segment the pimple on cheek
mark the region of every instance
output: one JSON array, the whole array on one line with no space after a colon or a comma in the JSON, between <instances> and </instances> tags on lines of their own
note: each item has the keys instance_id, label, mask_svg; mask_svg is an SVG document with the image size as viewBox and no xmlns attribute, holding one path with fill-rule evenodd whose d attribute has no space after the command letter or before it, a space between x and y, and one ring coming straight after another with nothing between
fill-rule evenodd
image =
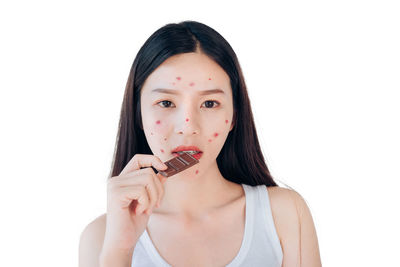
<instances>
[{"instance_id":1,"label":"pimple on cheek","mask_svg":"<svg viewBox=\"0 0 400 267\"><path fill-rule=\"evenodd\" d=\"M225 123L228 124L228 120L225 120Z\"/></svg>"},{"instance_id":2,"label":"pimple on cheek","mask_svg":"<svg viewBox=\"0 0 400 267\"><path fill-rule=\"evenodd\" d=\"M217 137L219 134L218 133L214 133L214 137Z\"/></svg>"},{"instance_id":3,"label":"pimple on cheek","mask_svg":"<svg viewBox=\"0 0 400 267\"><path fill-rule=\"evenodd\" d=\"M198 174L199 172L199 170L195 170L197 171L194 173Z\"/></svg>"},{"instance_id":4,"label":"pimple on cheek","mask_svg":"<svg viewBox=\"0 0 400 267\"><path fill-rule=\"evenodd\" d=\"M210 80L211 80L211 78L207 79Z\"/></svg>"},{"instance_id":5,"label":"pimple on cheek","mask_svg":"<svg viewBox=\"0 0 400 267\"><path fill-rule=\"evenodd\" d=\"M176 77L177 80L181 80L181 77Z\"/></svg>"},{"instance_id":6,"label":"pimple on cheek","mask_svg":"<svg viewBox=\"0 0 400 267\"><path fill-rule=\"evenodd\" d=\"M208 142L212 142L212 139L208 139Z\"/></svg>"},{"instance_id":7,"label":"pimple on cheek","mask_svg":"<svg viewBox=\"0 0 400 267\"><path fill-rule=\"evenodd\" d=\"M168 140L166 139L168 138L164 138L164 141Z\"/></svg>"},{"instance_id":8,"label":"pimple on cheek","mask_svg":"<svg viewBox=\"0 0 400 267\"><path fill-rule=\"evenodd\" d=\"M163 153L164 153L164 150L163 149L159 150Z\"/></svg>"},{"instance_id":9,"label":"pimple on cheek","mask_svg":"<svg viewBox=\"0 0 400 267\"><path fill-rule=\"evenodd\" d=\"M152 131L151 134L152 135L153 135Z\"/></svg>"},{"instance_id":10,"label":"pimple on cheek","mask_svg":"<svg viewBox=\"0 0 400 267\"><path fill-rule=\"evenodd\" d=\"M186 118L186 122L190 121L188 120L190 119Z\"/></svg>"},{"instance_id":11,"label":"pimple on cheek","mask_svg":"<svg viewBox=\"0 0 400 267\"><path fill-rule=\"evenodd\" d=\"M157 119L156 124L160 124L161 122L162 121L158 120Z\"/></svg>"}]
</instances>

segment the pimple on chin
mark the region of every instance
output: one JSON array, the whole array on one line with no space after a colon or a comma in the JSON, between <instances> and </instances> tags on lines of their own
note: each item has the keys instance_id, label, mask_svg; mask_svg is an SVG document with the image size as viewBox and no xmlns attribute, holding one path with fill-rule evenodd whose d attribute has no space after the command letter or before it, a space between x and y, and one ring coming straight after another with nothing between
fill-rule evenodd
<instances>
[{"instance_id":1,"label":"pimple on chin","mask_svg":"<svg viewBox=\"0 0 400 267\"><path fill-rule=\"evenodd\" d=\"M211 80L211 78L207 79L210 80Z\"/></svg>"},{"instance_id":2,"label":"pimple on chin","mask_svg":"<svg viewBox=\"0 0 400 267\"><path fill-rule=\"evenodd\" d=\"M194 173L198 174L199 172L199 170L195 170L197 171Z\"/></svg>"}]
</instances>

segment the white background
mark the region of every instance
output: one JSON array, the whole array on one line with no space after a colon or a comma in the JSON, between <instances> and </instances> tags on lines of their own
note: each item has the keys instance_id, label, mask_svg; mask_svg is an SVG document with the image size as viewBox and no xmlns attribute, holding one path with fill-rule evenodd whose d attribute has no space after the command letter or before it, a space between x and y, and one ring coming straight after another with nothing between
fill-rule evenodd
<instances>
[{"instance_id":1,"label":"white background","mask_svg":"<svg viewBox=\"0 0 400 267\"><path fill-rule=\"evenodd\" d=\"M167 23L194 20L207 24L224 36L236 52L245 76L260 141L273 177L297 190L306 200L312 212L319 240L323 266L400 266L398 218L400 163L399 91L400 87L400 10L397 1L371 1L338 0L334 1L276 1L257 4L249 1L148 1L10 1L0 3L0 90L1 137L0 142L1 185L0 190L0 266L77 266L79 237L85 226L106 210L106 180L110 170L124 88L134 57L144 42L153 32Z\"/></svg>"}]
</instances>

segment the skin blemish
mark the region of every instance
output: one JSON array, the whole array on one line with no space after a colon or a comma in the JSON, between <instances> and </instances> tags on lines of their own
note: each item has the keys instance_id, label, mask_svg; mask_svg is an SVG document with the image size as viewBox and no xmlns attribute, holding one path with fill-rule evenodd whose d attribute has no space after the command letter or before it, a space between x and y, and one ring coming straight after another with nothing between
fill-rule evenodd
<instances>
[{"instance_id":1,"label":"skin blemish","mask_svg":"<svg viewBox=\"0 0 400 267\"><path fill-rule=\"evenodd\" d=\"M165 142L167 139L168 138L164 138Z\"/></svg>"},{"instance_id":2,"label":"skin blemish","mask_svg":"<svg viewBox=\"0 0 400 267\"><path fill-rule=\"evenodd\" d=\"M198 174L199 172L199 170L195 170L197 171L194 173Z\"/></svg>"},{"instance_id":3,"label":"skin blemish","mask_svg":"<svg viewBox=\"0 0 400 267\"><path fill-rule=\"evenodd\" d=\"M161 122L162 121L158 120L157 119L156 124L160 124Z\"/></svg>"},{"instance_id":4,"label":"skin blemish","mask_svg":"<svg viewBox=\"0 0 400 267\"><path fill-rule=\"evenodd\" d=\"M188 85L193 86L196 84L193 82L192 82Z\"/></svg>"},{"instance_id":5,"label":"skin blemish","mask_svg":"<svg viewBox=\"0 0 400 267\"><path fill-rule=\"evenodd\" d=\"M226 125L228 122L228 120L225 120Z\"/></svg>"},{"instance_id":6,"label":"skin blemish","mask_svg":"<svg viewBox=\"0 0 400 267\"><path fill-rule=\"evenodd\" d=\"M173 85L175 85L175 82L173 82Z\"/></svg>"},{"instance_id":7,"label":"skin blemish","mask_svg":"<svg viewBox=\"0 0 400 267\"><path fill-rule=\"evenodd\" d=\"M176 77L177 80L181 80L181 77Z\"/></svg>"},{"instance_id":8,"label":"skin blemish","mask_svg":"<svg viewBox=\"0 0 400 267\"><path fill-rule=\"evenodd\" d=\"M208 142L212 142L212 140L210 139L208 139Z\"/></svg>"},{"instance_id":9,"label":"skin blemish","mask_svg":"<svg viewBox=\"0 0 400 267\"><path fill-rule=\"evenodd\" d=\"M186 118L186 122L190 121L188 120L190 119Z\"/></svg>"},{"instance_id":10,"label":"skin blemish","mask_svg":"<svg viewBox=\"0 0 400 267\"><path fill-rule=\"evenodd\" d=\"M150 134L153 135L153 133Z\"/></svg>"},{"instance_id":11,"label":"skin blemish","mask_svg":"<svg viewBox=\"0 0 400 267\"><path fill-rule=\"evenodd\" d=\"M165 150L161 149L161 152L164 153L164 151Z\"/></svg>"},{"instance_id":12,"label":"skin blemish","mask_svg":"<svg viewBox=\"0 0 400 267\"><path fill-rule=\"evenodd\" d=\"M218 133L214 133L214 137L217 137L218 135Z\"/></svg>"},{"instance_id":13,"label":"skin blemish","mask_svg":"<svg viewBox=\"0 0 400 267\"><path fill-rule=\"evenodd\" d=\"M211 78L207 79L210 80L211 80Z\"/></svg>"}]
</instances>

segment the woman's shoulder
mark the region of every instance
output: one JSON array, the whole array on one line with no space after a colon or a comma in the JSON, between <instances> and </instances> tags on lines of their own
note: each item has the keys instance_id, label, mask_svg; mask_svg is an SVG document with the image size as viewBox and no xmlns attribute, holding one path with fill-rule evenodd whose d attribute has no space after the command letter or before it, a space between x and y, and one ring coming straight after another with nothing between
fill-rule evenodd
<instances>
[{"instance_id":1,"label":"woman's shoulder","mask_svg":"<svg viewBox=\"0 0 400 267\"><path fill-rule=\"evenodd\" d=\"M100 254L103 244L105 234L106 220L106 214L104 214L99 216L93 220L86 226L82 232L80 237L79 248L79 266L98 266L98 258Z\"/></svg>"},{"instance_id":2,"label":"woman's shoulder","mask_svg":"<svg viewBox=\"0 0 400 267\"><path fill-rule=\"evenodd\" d=\"M276 186L272 187L267 187L274 224L284 253L284 262L292 264L296 264L301 261L304 263L311 263L305 266L320 266L320 257L316 232L315 227L309 207L304 199L299 193L294 190Z\"/></svg>"},{"instance_id":3,"label":"woman's shoulder","mask_svg":"<svg viewBox=\"0 0 400 267\"><path fill-rule=\"evenodd\" d=\"M291 189L276 186L267 187L269 198L270 205L272 214L277 231L279 236L281 240L283 239L292 238L299 235L298 231L301 221L301 214L307 206L302 196L297 192Z\"/></svg>"}]
</instances>

